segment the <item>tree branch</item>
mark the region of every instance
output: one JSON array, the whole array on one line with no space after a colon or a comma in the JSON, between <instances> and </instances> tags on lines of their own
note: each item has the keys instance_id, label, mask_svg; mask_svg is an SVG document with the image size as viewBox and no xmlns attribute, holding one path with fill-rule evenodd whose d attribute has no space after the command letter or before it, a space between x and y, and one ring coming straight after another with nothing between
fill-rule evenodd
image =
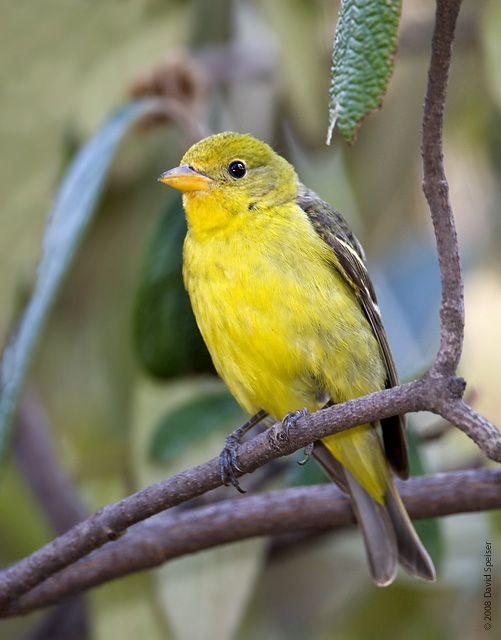
<instances>
[{"instance_id":1,"label":"tree branch","mask_svg":"<svg viewBox=\"0 0 501 640\"><path fill-rule=\"evenodd\" d=\"M438 413L456 427L461 430L474 441L484 454L494 461L501 462L501 434L498 428L491 423L484 417L479 414L461 399L457 398L443 403Z\"/></svg>"},{"instance_id":2,"label":"tree branch","mask_svg":"<svg viewBox=\"0 0 501 640\"><path fill-rule=\"evenodd\" d=\"M221 485L218 457L208 462L156 484L96 512L89 518L31 555L0 574L0 610L50 576L108 542L121 536L129 527L166 509L187 501ZM427 409L442 414L451 412L465 428L467 435L474 435L470 424L475 422L475 412L463 404L449 405L446 399L452 397L455 403L462 385L460 379L438 378L426 376L414 382L372 394L363 398L358 398L299 419L296 427L287 436L280 422L239 448L239 476L250 473L271 460L291 453L318 439L354 426L392 415ZM501 459L501 436L494 426L484 420L481 433L488 429L490 435L484 437L483 444L487 453L497 452Z\"/></svg>"},{"instance_id":3,"label":"tree branch","mask_svg":"<svg viewBox=\"0 0 501 640\"><path fill-rule=\"evenodd\" d=\"M214 458L208 462L138 492L113 505L106 506L47 545L0 574L0 610L10 601L17 598L53 574L79 559L105 543L118 538L132 525L164 510L196 497L221 485L219 458ZM410 410L419 403L413 401L409 388L420 386L419 382L374 394L366 398L365 402L360 398L301 419L297 423L297 429L291 430L287 437L280 422L239 448L239 475L250 473L271 460L291 453L324 436L377 418L378 414L392 415L391 397L395 397L399 409ZM406 387L409 400L405 405Z\"/></svg>"},{"instance_id":4,"label":"tree branch","mask_svg":"<svg viewBox=\"0 0 501 640\"><path fill-rule=\"evenodd\" d=\"M455 374L461 356L464 330L464 309L463 290L456 231L449 196L449 191L443 164L442 134L443 128L443 117L454 36L461 0L437 0L437 7L427 88L424 105L422 127L422 153L424 177L423 188L430 210L435 233L442 285L442 303L440 313L442 323L440 347L432 370L442 374Z\"/></svg>"},{"instance_id":5,"label":"tree branch","mask_svg":"<svg viewBox=\"0 0 501 640\"><path fill-rule=\"evenodd\" d=\"M154 567L174 558L227 543L259 536L305 531L305 521L309 532L325 532L355 523L355 519L350 499L335 486L329 484L282 490L232 499L199 508L171 511L136 525L117 541L108 544L48 579L2 610L0 616L5 617L27 613L35 609L54 604L110 580L138 571ZM416 519L501 508L501 493L498 486L501 481L501 468L495 469L479 469L412 478L406 482L399 482L399 490L410 516Z\"/></svg>"}]
</instances>

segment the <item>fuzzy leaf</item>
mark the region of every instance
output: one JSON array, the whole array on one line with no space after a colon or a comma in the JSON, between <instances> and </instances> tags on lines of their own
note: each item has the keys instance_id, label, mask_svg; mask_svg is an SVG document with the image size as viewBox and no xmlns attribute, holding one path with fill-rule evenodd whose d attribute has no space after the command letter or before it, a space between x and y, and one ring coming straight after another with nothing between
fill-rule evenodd
<instances>
[{"instance_id":1,"label":"fuzzy leaf","mask_svg":"<svg viewBox=\"0 0 501 640\"><path fill-rule=\"evenodd\" d=\"M329 108L329 127L327 139L329 143L336 122L343 137L349 142L353 141L362 120L367 114L380 106L393 66L393 58L398 42L398 27L401 10L401 0L342 0L335 37L331 73L331 82Z\"/></svg>"}]
</instances>

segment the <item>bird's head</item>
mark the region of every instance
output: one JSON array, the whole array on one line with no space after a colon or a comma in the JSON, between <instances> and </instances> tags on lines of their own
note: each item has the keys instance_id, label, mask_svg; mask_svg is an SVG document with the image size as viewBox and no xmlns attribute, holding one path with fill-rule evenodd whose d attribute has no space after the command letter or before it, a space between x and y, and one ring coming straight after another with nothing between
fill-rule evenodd
<instances>
[{"instance_id":1,"label":"bird's head","mask_svg":"<svg viewBox=\"0 0 501 640\"><path fill-rule=\"evenodd\" d=\"M191 203L216 203L226 209L231 209L233 214L259 210L265 207L276 206L295 199L297 192L297 177L293 167L267 144L257 140L250 135L227 132L209 137L193 145L182 158L181 165L162 174L158 179L184 193L184 202L187 213Z\"/></svg>"}]
</instances>

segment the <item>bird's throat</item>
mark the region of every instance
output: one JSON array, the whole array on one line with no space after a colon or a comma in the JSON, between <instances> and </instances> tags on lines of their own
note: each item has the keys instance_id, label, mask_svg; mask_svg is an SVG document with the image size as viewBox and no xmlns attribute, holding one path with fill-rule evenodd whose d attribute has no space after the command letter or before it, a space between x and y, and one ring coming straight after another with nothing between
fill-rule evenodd
<instances>
[{"instance_id":1,"label":"bird's throat","mask_svg":"<svg viewBox=\"0 0 501 640\"><path fill-rule=\"evenodd\" d=\"M245 218L238 212L243 209L238 201L228 201L218 197L218 193L195 191L183 194L183 203L188 225L192 233L201 239L207 235L212 235L215 233L227 235L232 233L245 222Z\"/></svg>"}]
</instances>

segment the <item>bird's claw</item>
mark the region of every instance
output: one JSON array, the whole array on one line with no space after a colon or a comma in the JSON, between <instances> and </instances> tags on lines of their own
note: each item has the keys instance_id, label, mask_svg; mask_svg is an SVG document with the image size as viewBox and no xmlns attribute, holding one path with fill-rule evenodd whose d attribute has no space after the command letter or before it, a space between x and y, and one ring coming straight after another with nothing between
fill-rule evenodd
<instances>
[{"instance_id":1,"label":"bird's claw","mask_svg":"<svg viewBox=\"0 0 501 640\"><path fill-rule=\"evenodd\" d=\"M225 486L233 485L241 494L246 492L241 488L235 472L240 472L242 471L238 464L237 448L240 443L239 439L234 434L230 434L226 439L225 445L219 457L221 478L222 481Z\"/></svg>"},{"instance_id":2,"label":"bird's claw","mask_svg":"<svg viewBox=\"0 0 501 640\"><path fill-rule=\"evenodd\" d=\"M239 467L238 462L237 450L245 434L253 427L264 419L268 415L264 410L260 410L245 423L235 430L226 438L225 445L219 457L221 478L222 482L225 486L233 485L240 493L246 493L240 486L235 472L242 473L242 469Z\"/></svg>"},{"instance_id":3,"label":"bird's claw","mask_svg":"<svg viewBox=\"0 0 501 640\"><path fill-rule=\"evenodd\" d=\"M306 417L310 414L309 410L304 406L303 409L292 412L290 412L283 418L282 422L282 426L286 436L288 436L290 429L295 427L298 419L302 417Z\"/></svg>"},{"instance_id":4,"label":"bird's claw","mask_svg":"<svg viewBox=\"0 0 501 640\"><path fill-rule=\"evenodd\" d=\"M304 460L298 461L298 465L304 466L308 461L312 454L314 447L314 443L310 443L304 448L303 452L305 456Z\"/></svg>"}]
</instances>

